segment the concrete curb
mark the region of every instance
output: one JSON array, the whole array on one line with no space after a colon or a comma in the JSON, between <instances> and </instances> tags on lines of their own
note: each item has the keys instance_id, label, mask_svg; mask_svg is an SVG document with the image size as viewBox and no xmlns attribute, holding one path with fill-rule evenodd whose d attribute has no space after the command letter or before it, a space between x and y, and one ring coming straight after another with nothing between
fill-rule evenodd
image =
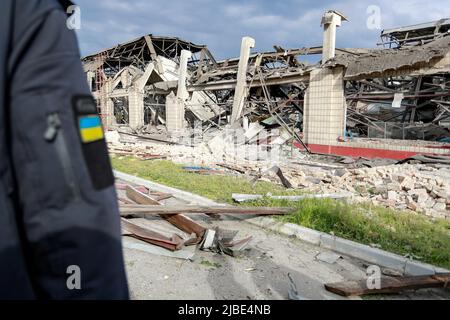
<instances>
[{"instance_id":1,"label":"concrete curb","mask_svg":"<svg viewBox=\"0 0 450 320\"><path fill-rule=\"evenodd\" d=\"M438 273L449 273L449 270L406 258L402 256L345 239L290 223L279 222L271 218L265 217L261 217L245 218L239 217L239 219L254 225L292 237L295 237L302 241L328 249L351 257L359 259L378 266L388 268L399 271L407 275L432 275ZM159 191L172 194L176 197L190 203L195 202L199 204L212 205L227 205L218 203L207 198L174 188L173 188L131 175L120 172L115 170L114 173L117 178L141 185L151 189L156 189Z\"/></svg>"},{"instance_id":2,"label":"concrete curb","mask_svg":"<svg viewBox=\"0 0 450 320\"><path fill-rule=\"evenodd\" d=\"M359 259L378 266L393 269L402 272L407 275L432 275L438 273L446 273L450 272L449 270L406 258L402 256L352 241L290 223L286 223L278 222L271 218L263 217L257 217L246 220L247 222L288 236L295 237L305 242L325 248L343 254Z\"/></svg>"}]
</instances>

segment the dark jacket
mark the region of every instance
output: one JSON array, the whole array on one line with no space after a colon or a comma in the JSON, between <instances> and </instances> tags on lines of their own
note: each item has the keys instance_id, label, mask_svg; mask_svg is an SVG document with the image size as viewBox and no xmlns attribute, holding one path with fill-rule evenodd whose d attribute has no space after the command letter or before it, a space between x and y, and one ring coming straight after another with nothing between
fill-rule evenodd
<instances>
[{"instance_id":1,"label":"dark jacket","mask_svg":"<svg viewBox=\"0 0 450 320\"><path fill-rule=\"evenodd\" d=\"M55 0L3 0L0 12L0 298L25 299L41 298L62 299L127 299L128 294L120 235L120 222L112 172L103 135L96 110L95 102L91 97L81 63L75 33L66 27L67 16L60 2ZM79 268L81 290L68 285L74 270L71 266Z\"/></svg>"}]
</instances>

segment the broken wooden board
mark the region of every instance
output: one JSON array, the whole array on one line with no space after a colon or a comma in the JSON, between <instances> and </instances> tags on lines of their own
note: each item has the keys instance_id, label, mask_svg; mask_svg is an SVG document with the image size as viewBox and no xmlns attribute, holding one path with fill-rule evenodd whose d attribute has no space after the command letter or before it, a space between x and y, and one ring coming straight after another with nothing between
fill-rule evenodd
<instances>
[{"instance_id":1,"label":"broken wooden board","mask_svg":"<svg viewBox=\"0 0 450 320\"><path fill-rule=\"evenodd\" d=\"M281 170L278 166L273 166L273 167L263 172L258 174L251 179L251 183L255 184L255 183L265 175L271 173L276 175L280 180L284 187L289 188L289 189L294 187L293 186L291 182L286 178Z\"/></svg>"},{"instance_id":2,"label":"broken wooden board","mask_svg":"<svg viewBox=\"0 0 450 320\"><path fill-rule=\"evenodd\" d=\"M215 165L225 168L229 170L235 171L241 174L246 174L246 170L236 165L232 165L223 163L219 163Z\"/></svg>"},{"instance_id":3,"label":"broken wooden board","mask_svg":"<svg viewBox=\"0 0 450 320\"><path fill-rule=\"evenodd\" d=\"M184 244L183 239L175 234L170 238L148 228L144 228L135 224L130 221L126 219L122 218L121 220L122 228L126 231L125 234L134 237L138 239L155 245L160 246L172 251L179 250Z\"/></svg>"},{"instance_id":4,"label":"broken wooden board","mask_svg":"<svg viewBox=\"0 0 450 320\"><path fill-rule=\"evenodd\" d=\"M342 296L355 296L372 294L395 293L407 290L414 290L426 288L431 288L448 287L450 280L450 273L444 273L446 274L441 274L425 276L411 276L394 278L390 277L381 278L381 281L379 289L368 289L367 280L351 281L338 282L338 283L325 284L326 290Z\"/></svg>"},{"instance_id":5,"label":"broken wooden board","mask_svg":"<svg viewBox=\"0 0 450 320\"><path fill-rule=\"evenodd\" d=\"M181 230L189 234L195 233L197 236L199 242L203 236L207 228L205 228L189 218L180 214L172 215L160 214L161 217ZM146 205L161 205L161 203L148 195L144 194L135 188L128 185L126 188L126 193L127 197L139 204Z\"/></svg>"},{"instance_id":6,"label":"broken wooden board","mask_svg":"<svg viewBox=\"0 0 450 320\"><path fill-rule=\"evenodd\" d=\"M293 186L289 180L285 177L282 171L279 167L275 166L273 169L277 176L278 176L284 187L289 188L293 188Z\"/></svg>"},{"instance_id":7,"label":"broken wooden board","mask_svg":"<svg viewBox=\"0 0 450 320\"><path fill-rule=\"evenodd\" d=\"M126 190L129 185L128 183L124 183L116 182L115 185L116 190ZM141 185L138 186L132 187L142 193L146 194L150 191L147 188Z\"/></svg>"},{"instance_id":8,"label":"broken wooden board","mask_svg":"<svg viewBox=\"0 0 450 320\"><path fill-rule=\"evenodd\" d=\"M203 236L206 231L206 228L205 228L194 221L188 217L185 216L181 214L176 214L178 215L159 215L167 221L176 226L183 231L187 233L194 233L196 234L198 239L200 240Z\"/></svg>"},{"instance_id":9,"label":"broken wooden board","mask_svg":"<svg viewBox=\"0 0 450 320\"><path fill-rule=\"evenodd\" d=\"M168 199L173 197L173 195L169 193L157 192L151 191L153 192L149 192L149 196L150 196L157 201L160 201Z\"/></svg>"},{"instance_id":10,"label":"broken wooden board","mask_svg":"<svg viewBox=\"0 0 450 320\"><path fill-rule=\"evenodd\" d=\"M194 214L198 213L211 214L225 214L248 215L284 215L293 212L296 208L284 207L245 207L223 206L218 205L216 206L205 206L191 205L175 206L141 205L125 205L120 205L121 216L127 216L139 214L148 215L154 215L167 214L174 215L182 213L185 214Z\"/></svg>"},{"instance_id":11,"label":"broken wooden board","mask_svg":"<svg viewBox=\"0 0 450 320\"><path fill-rule=\"evenodd\" d=\"M126 191L126 196L130 199L139 204L160 205L160 203L149 196L140 191L136 188L133 187L129 185L127 185L125 189Z\"/></svg>"},{"instance_id":12,"label":"broken wooden board","mask_svg":"<svg viewBox=\"0 0 450 320\"><path fill-rule=\"evenodd\" d=\"M120 203L125 204L133 204L133 202L125 198L121 197L119 197L118 199L119 201L119 205Z\"/></svg>"},{"instance_id":13,"label":"broken wooden board","mask_svg":"<svg viewBox=\"0 0 450 320\"><path fill-rule=\"evenodd\" d=\"M171 224L165 220L158 216L154 216L150 217L134 217L127 220L141 227L149 229L167 237L170 238L175 234L177 235L185 241L193 240L192 238L195 234L185 232L181 230L177 227Z\"/></svg>"}]
</instances>

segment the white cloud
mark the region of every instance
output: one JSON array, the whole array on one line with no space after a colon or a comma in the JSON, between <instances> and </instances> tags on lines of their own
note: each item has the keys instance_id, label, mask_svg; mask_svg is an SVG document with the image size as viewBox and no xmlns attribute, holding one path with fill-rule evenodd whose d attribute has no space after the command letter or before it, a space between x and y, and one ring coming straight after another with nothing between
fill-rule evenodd
<instances>
[{"instance_id":1,"label":"white cloud","mask_svg":"<svg viewBox=\"0 0 450 320\"><path fill-rule=\"evenodd\" d=\"M193 42L207 45L218 58L237 56L239 52L240 38L247 35L256 38L256 51L271 50L274 44L290 47L299 47L320 45L322 41L322 31L320 25L321 16L327 9L337 9L347 15L350 21L343 24L338 30L338 46L349 47L374 47L378 39L380 30L368 30L366 25L367 15L366 10L369 5L380 5L382 16L382 28L387 28L430 21L450 16L450 0L431 0L427 1L407 0L366 0L356 1L340 0L336 1L326 0L319 1L295 0L274 1L270 0L248 0L244 1L232 0L154 0L150 1L140 0L121 1L117 0L78 0L82 8L83 29L79 33L81 45L84 54L125 41L149 33L158 35L177 36Z\"/></svg>"},{"instance_id":2,"label":"white cloud","mask_svg":"<svg viewBox=\"0 0 450 320\"><path fill-rule=\"evenodd\" d=\"M238 18L247 16L257 11L256 9L257 7L253 5L249 4L229 4L224 7L224 13L228 16L234 18Z\"/></svg>"}]
</instances>

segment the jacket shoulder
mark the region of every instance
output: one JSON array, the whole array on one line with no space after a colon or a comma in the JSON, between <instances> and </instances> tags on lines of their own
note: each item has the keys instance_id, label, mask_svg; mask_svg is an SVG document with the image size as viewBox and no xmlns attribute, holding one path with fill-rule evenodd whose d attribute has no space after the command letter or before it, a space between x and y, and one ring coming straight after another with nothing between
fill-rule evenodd
<instances>
[{"instance_id":1,"label":"jacket shoulder","mask_svg":"<svg viewBox=\"0 0 450 320\"><path fill-rule=\"evenodd\" d=\"M28 15L32 17L56 9L65 10L66 6L71 1L59 0L14 0L16 14L20 16Z\"/></svg>"}]
</instances>

